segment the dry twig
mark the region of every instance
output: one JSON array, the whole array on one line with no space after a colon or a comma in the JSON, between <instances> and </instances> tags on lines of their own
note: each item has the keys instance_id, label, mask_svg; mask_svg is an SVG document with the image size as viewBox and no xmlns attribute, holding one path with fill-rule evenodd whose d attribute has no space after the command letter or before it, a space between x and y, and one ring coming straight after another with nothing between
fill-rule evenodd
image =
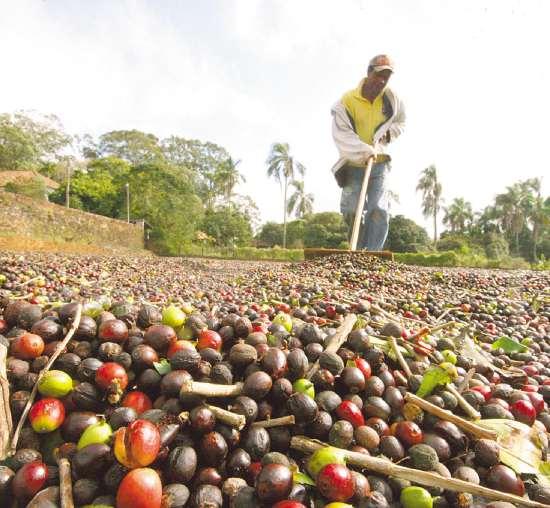
<instances>
[{"instance_id":1,"label":"dry twig","mask_svg":"<svg viewBox=\"0 0 550 508\"><path fill-rule=\"evenodd\" d=\"M242 430L246 424L246 419L244 415L239 414L214 406L210 405L206 405L212 412L216 417L216 419L238 430Z\"/></svg>"},{"instance_id":2,"label":"dry twig","mask_svg":"<svg viewBox=\"0 0 550 508\"><path fill-rule=\"evenodd\" d=\"M252 423L252 427L257 427L270 428L280 426L291 425L295 425L295 415L289 415L283 417L270 419L268 420L260 421Z\"/></svg>"},{"instance_id":3,"label":"dry twig","mask_svg":"<svg viewBox=\"0 0 550 508\"><path fill-rule=\"evenodd\" d=\"M69 460L66 458L61 458L58 462L60 482L60 494L61 508L74 508L74 503L73 498L72 487L71 468Z\"/></svg>"},{"instance_id":4,"label":"dry twig","mask_svg":"<svg viewBox=\"0 0 550 508\"><path fill-rule=\"evenodd\" d=\"M449 391L457 398L459 406L463 409L466 414L473 419L480 419L481 415L474 407L470 405L458 391L452 383L448 383L446 387L448 391Z\"/></svg>"},{"instance_id":5,"label":"dry twig","mask_svg":"<svg viewBox=\"0 0 550 508\"><path fill-rule=\"evenodd\" d=\"M242 391L243 385L242 381L233 385L226 385L193 381L189 380L184 382L180 390L182 394L188 393L208 397L231 397L240 395Z\"/></svg>"},{"instance_id":6,"label":"dry twig","mask_svg":"<svg viewBox=\"0 0 550 508\"><path fill-rule=\"evenodd\" d=\"M453 478L445 478L436 473L418 470L398 465L386 459L371 456L361 453L340 449L347 462L353 465L359 466L386 476L391 476L410 481L422 485L460 492L465 492L483 497L488 499L506 501L522 506L534 508L548 508L548 505L533 501L517 496ZM321 448L329 445L303 436L294 436L291 440L291 447L304 453L312 453Z\"/></svg>"},{"instance_id":7,"label":"dry twig","mask_svg":"<svg viewBox=\"0 0 550 508\"><path fill-rule=\"evenodd\" d=\"M406 393L405 399L431 414L435 415L439 418L453 423L467 432L479 439L482 438L491 439L495 440L497 437L497 433L477 425L437 406L411 393Z\"/></svg>"},{"instance_id":8,"label":"dry twig","mask_svg":"<svg viewBox=\"0 0 550 508\"><path fill-rule=\"evenodd\" d=\"M399 348L395 337L390 337L389 339L391 347L401 367L405 373L406 377L409 378L412 376L412 373L409 366L406 362Z\"/></svg>"},{"instance_id":9,"label":"dry twig","mask_svg":"<svg viewBox=\"0 0 550 508\"><path fill-rule=\"evenodd\" d=\"M10 441L13 430L13 426L10 403L9 383L7 379L6 365L7 357L7 349L5 345L0 344L0 427L0 460L4 460L8 454Z\"/></svg>"},{"instance_id":10,"label":"dry twig","mask_svg":"<svg viewBox=\"0 0 550 508\"><path fill-rule=\"evenodd\" d=\"M348 314L345 318L343 322L338 328L335 334L331 338L324 352L336 353L344 343L351 332L357 320L357 316L354 314ZM319 362L318 359L310 369L306 375L307 380L311 378L319 368Z\"/></svg>"}]
</instances>

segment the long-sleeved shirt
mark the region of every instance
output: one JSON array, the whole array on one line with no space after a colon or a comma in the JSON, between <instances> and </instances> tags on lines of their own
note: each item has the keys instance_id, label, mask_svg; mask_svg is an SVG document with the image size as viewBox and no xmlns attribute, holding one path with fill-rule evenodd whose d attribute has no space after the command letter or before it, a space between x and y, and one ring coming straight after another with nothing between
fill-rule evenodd
<instances>
[{"instance_id":1,"label":"long-sleeved shirt","mask_svg":"<svg viewBox=\"0 0 550 508\"><path fill-rule=\"evenodd\" d=\"M388 132L391 140L397 138L404 130L406 116L403 103L390 88L386 88L379 98L382 104L382 117L376 118L377 113L373 112L374 123L378 123L369 142L368 130L370 126L360 124L366 120L361 118L361 110L358 96L352 96L360 92L362 82L356 90L349 92L333 106L331 111L333 119L332 128L333 139L339 152L340 157L332 169L334 175L347 163L358 166L364 166L369 158L373 155L375 145L378 153L385 153ZM347 109L352 103L357 107ZM361 97L363 101L370 102L365 99Z\"/></svg>"}]
</instances>

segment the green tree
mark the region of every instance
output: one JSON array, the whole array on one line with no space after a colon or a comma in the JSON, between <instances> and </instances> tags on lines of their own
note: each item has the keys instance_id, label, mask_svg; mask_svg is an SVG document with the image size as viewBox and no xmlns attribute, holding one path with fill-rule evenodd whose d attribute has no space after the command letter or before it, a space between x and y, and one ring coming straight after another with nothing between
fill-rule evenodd
<instances>
[{"instance_id":1,"label":"green tree","mask_svg":"<svg viewBox=\"0 0 550 508\"><path fill-rule=\"evenodd\" d=\"M321 224L308 224L304 232L304 246L308 248L335 248L337 245L332 245L331 236L329 232L326 227Z\"/></svg>"},{"instance_id":2,"label":"green tree","mask_svg":"<svg viewBox=\"0 0 550 508\"><path fill-rule=\"evenodd\" d=\"M163 157L163 153L158 139L155 135L135 130L117 130L106 133L100 136L96 150L97 156L102 157L113 156L127 161L134 165L157 161L162 163Z\"/></svg>"},{"instance_id":3,"label":"green tree","mask_svg":"<svg viewBox=\"0 0 550 508\"><path fill-rule=\"evenodd\" d=\"M544 235L545 231L550 231L550 197L544 199L541 193L541 180L537 178L531 180L530 184L535 194L529 201L529 205L526 218L528 223L531 227L532 235L532 260L535 261L538 259L537 248L542 236Z\"/></svg>"},{"instance_id":4,"label":"green tree","mask_svg":"<svg viewBox=\"0 0 550 508\"><path fill-rule=\"evenodd\" d=\"M55 181L61 185L59 189L50 195L50 200L57 203L66 205L71 193L71 181L75 174L81 172L85 173L87 168L86 161L78 159L72 155L62 155L55 161L50 161L41 165L38 169L39 173ZM71 207L76 208L82 208L83 205L81 201L72 196L71 199Z\"/></svg>"},{"instance_id":5,"label":"green tree","mask_svg":"<svg viewBox=\"0 0 550 508\"><path fill-rule=\"evenodd\" d=\"M192 241L194 234L202 219L203 211L200 199L194 193L189 181L181 173L177 168L162 162L141 164L133 167L129 173L127 179L131 190L130 199L131 216L144 219L152 226L151 237L151 243L155 251L162 254L179 254L181 245Z\"/></svg>"},{"instance_id":6,"label":"green tree","mask_svg":"<svg viewBox=\"0 0 550 508\"><path fill-rule=\"evenodd\" d=\"M304 248L304 237L306 225L306 221L302 219L291 221L287 223L287 245L291 248ZM281 229L281 239L282 237L282 227Z\"/></svg>"},{"instance_id":7,"label":"green tree","mask_svg":"<svg viewBox=\"0 0 550 508\"><path fill-rule=\"evenodd\" d=\"M263 224L256 238L259 247L272 247L276 245L281 245L283 237L283 225L273 222L267 222Z\"/></svg>"},{"instance_id":8,"label":"green tree","mask_svg":"<svg viewBox=\"0 0 550 508\"><path fill-rule=\"evenodd\" d=\"M119 185L125 182L125 179L131 170L131 165L125 160L112 156L95 159L88 162L86 169L89 172L101 171L110 174Z\"/></svg>"},{"instance_id":9,"label":"green tree","mask_svg":"<svg viewBox=\"0 0 550 508\"><path fill-rule=\"evenodd\" d=\"M95 159L100 157L99 148L98 142L89 134L85 134L81 136L79 135L74 136L74 143L76 147L81 154L84 159Z\"/></svg>"},{"instance_id":10,"label":"green tree","mask_svg":"<svg viewBox=\"0 0 550 508\"><path fill-rule=\"evenodd\" d=\"M540 241L538 248L539 255L545 259L545 260L549 260L550 258L550 234L547 235L547 236Z\"/></svg>"},{"instance_id":11,"label":"green tree","mask_svg":"<svg viewBox=\"0 0 550 508\"><path fill-rule=\"evenodd\" d=\"M501 233L502 231L498 218L496 207L492 205L488 205L480 212L476 212L474 215L474 219L470 230L470 234L480 239L485 235L489 233Z\"/></svg>"},{"instance_id":12,"label":"green tree","mask_svg":"<svg viewBox=\"0 0 550 508\"><path fill-rule=\"evenodd\" d=\"M425 229L417 224L412 220L407 218L402 215L397 215L390 218L388 236L386 246L387 249L394 252L414 252L422 250L428 246L429 242L429 237Z\"/></svg>"},{"instance_id":13,"label":"green tree","mask_svg":"<svg viewBox=\"0 0 550 508\"><path fill-rule=\"evenodd\" d=\"M111 217L115 217L116 209L115 204L117 200L117 196L118 190L111 176L103 171L86 172L78 171L71 177L70 198L78 198L78 207L88 212ZM56 196L56 202L62 203ZM65 199L64 194L61 198Z\"/></svg>"},{"instance_id":14,"label":"green tree","mask_svg":"<svg viewBox=\"0 0 550 508\"><path fill-rule=\"evenodd\" d=\"M474 218L471 203L464 200L464 198L455 198L449 206L444 208L445 214L443 219L443 223L449 226L452 233L457 233L461 234L465 233L468 226L470 225Z\"/></svg>"},{"instance_id":15,"label":"green tree","mask_svg":"<svg viewBox=\"0 0 550 508\"><path fill-rule=\"evenodd\" d=\"M56 160L63 149L70 144L71 138L64 131L57 117L53 115L32 115L19 111L12 114L0 114L0 170L37 169L46 162Z\"/></svg>"},{"instance_id":16,"label":"green tree","mask_svg":"<svg viewBox=\"0 0 550 508\"><path fill-rule=\"evenodd\" d=\"M229 157L220 164L214 174L214 180L221 192L223 192L223 196L226 203L232 202L231 201L235 187L238 183L246 181L245 177L238 171L237 167L241 161L239 160L235 161L232 157Z\"/></svg>"},{"instance_id":17,"label":"green tree","mask_svg":"<svg viewBox=\"0 0 550 508\"><path fill-rule=\"evenodd\" d=\"M422 192L422 212L425 218L433 217L434 235L434 244L436 243L438 235L437 234L437 215L441 208L442 198L442 186L438 179L436 165L430 165L429 167L424 169L417 185L416 190Z\"/></svg>"},{"instance_id":18,"label":"green tree","mask_svg":"<svg viewBox=\"0 0 550 508\"><path fill-rule=\"evenodd\" d=\"M538 260L538 246L542 239L546 236L550 237L550 197L544 199L539 194L536 198L531 212L528 217L528 221L532 224L533 238L533 260Z\"/></svg>"},{"instance_id":19,"label":"green tree","mask_svg":"<svg viewBox=\"0 0 550 508\"><path fill-rule=\"evenodd\" d=\"M472 246L469 236L464 234L454 233L450 231L444 231L440 236L438 241L436 247L438 251L453 251L458 252L464 254L468 254L471 252Z\"/></svg>"},{"instance_id":20,"label":"green tree","mask_svg":"<svg viewBox=\"0 0 550 508\"><path fill-rule=\"evenodd\" d=\"M229 206L233 207L246 217L250 223L253 231L257 231L259 227L260 223L260 212L258 206L250 196L246 195L237 194L233 194L231 200L229 204L224 206Z\"/></svg>"},{"instance_id":21,"label":"green tree","mask_svg":"<svg viewBox=\"0 0 550 508\"><path fill-rule=\"evenodd\" d=\"M188 139L172 136L161 141L161 149L166 160L185 174L194 181L198 194L205 203L206 208L213 208L217 197L223 197L227 187L219 188L219 171L231 158L226 149L214 143Z\"/></svg>"},{"instance_id":22,"label":"green tree","mask_svg":"<svg viewBox=\"0 0 550 508\"><path fill-rule=\"evenodd\" d=\"M307 217L304 227L304 237L303 242L305 247L334 248L339 248L340 245L347 240L347 227L341 214L336 212L320 212L322 213L313 214Z\"/></svg>"},{"instance_id":23,"label":"green tree","mask_svg":"<svg viewBox=\"0 0 550 508\"><path fill-rule=\"evenodd\" d=\"M485 253L489 258L494 259L499 259L509 255L509 246L508 242L505 237L501 234L496 232L489 232L484 236L483 241L484 245Z\"/></svg>"},{"instance_id":24,"label":"green tree","mask_svg":"<svg viewBox=\"0 0 550 508\"><path fill-rule=\"evenodd\" d=\"M65 183L67 175L67 162L64 157L65 160L55 161L49 161L42 164L37 170L41 174L61 184Z\"/></svg>"},{"instance_id":25,"label":"green tree","mask_svg":"<svg viewBox=\"0 0 550 508\"><path fill-rule=\"evenodd\" d=\"M298 218L303 218L313 212L313 206L314 196L310 193L306 194L304 190L304 180L295 181L294 179L291 183L295 190L288 200L287 211L288 215L294 214Z\"/></svg>"},{"instance_id":26,"label":"green tree","mask_svg":"<svg viewBox=\"0 0 550 508\"><path fill-rule=\"evenodd\" d=\"M305 219L290 221L287 225L287 240L289 245L294 248L309 247L339 248L347 241L347 227L344 222L341 214L336 212L323 212L321 213L307 215ZM283 224L268 222L263 225L256 238L258 245L264 247L272 247L276 245L281 245L283 238Z\"/></svg>"},{"instance_id":27,"label":"green tree","mask_svg":"<svg viewBox=\"0 0 550 508\"><path fill-rule=\"evenodd\" d=\"M217 209L207 209L202 222L201 229L215 239L216 243L221 246L244 246L250 243L252 236L252 229L248 217L238 210L231 206L224 206Z\"/></svg>"},{"instance_id":28,"label":"green tree","mask_svg":"<svg viewBox=\"0 0 550 508\"><path fill-rule=\"evenodd\" d=\"M273 143L270 153L266 162L267 166L267 175L278 181L283 187L284 191L283 214L283 248L286 248L286 234L287 212L287 191L289 181L294 180L297 174L304 176L306 168L291 155L288 143Z\"/></svg>"},{"instance_id":29,"label":"green tree","mask_svg":"<svg viewBox=\"0 0 550 508\"><path fill-rule=\"evenodd\" d=\"M123 185L127 180L131 167L129 163L113 156L90 160L85 168L76 171L71 175L70 190L70 205L88 212L111 217L125 217L125 198ZM66 204L66 187L61 187L51 195L51 200L59 204Z\"/></svg>"},{"instance_id":30,"label":"green tree","mask_svg":"<svg viewBox=\"0 0 550 508\"><path fill-rule=\"evenodd\" d=\"M519 182L507 187L506 192L496 196L495 201L495 212L502 226L508 237L514 241L515 253L519 255L520 249L520 234L527 225L527 218L534 197L533 192L533 186L534 182L530 179L523 182Z\"/></svg>"}]
</instances>

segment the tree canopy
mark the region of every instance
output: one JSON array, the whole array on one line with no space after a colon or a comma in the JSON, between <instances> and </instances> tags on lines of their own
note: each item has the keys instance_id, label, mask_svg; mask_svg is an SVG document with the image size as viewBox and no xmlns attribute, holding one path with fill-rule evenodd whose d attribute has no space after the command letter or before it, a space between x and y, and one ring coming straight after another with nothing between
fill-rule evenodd
<instances>
[{"instance_id":1,"label":"tree canopy","mask_svg":"<svg viewBox=\"0 0 550 508\"><path fill-rule=\"evenodd\" d=\"M192 241L194 232L198 227L203 216L204 212L200 198L194 193L187 179L174 167L165 163L152 162L134 166L128 175L128 182L130 190L130 210L131 216L145 219L152 227L151 238L153 244L159 252L178 253L181 246Z\"/></svg>"},{"instance_id":2,"label":"tree canopy","mask_svg":"<svg viewBox=\"0 0 550 508\"><path fill-rule=\"evenodd\" d=\"M429 238L425 229L417 224L412 220L407 218L402 215L398 215L390 218L389 229L386 248L394 252L413 252L425 249L429 242Z\"/></svg>"},{"instance_id":3,"label":"tree canopy","mask_svg":"<svg viewBox=\"0 0 550 508\"><path fill-rule=\"evenodd\" d=\"M466 201L464 198L455 198L449 206L445 208L445 214L442 222L450 227L451 232L456 233L464 233L473 220L473 215L471 203Z\"/></svg>"},{"instance_id":4,"label":"tree canopy","mask_svg":"<svg viewBox=\"0 0 550 508\"><path fill-rule=\"evenodd\" d=\"M132 164L139 164L163 159L162 151L157 137L152 134L133 129L134 130L119 130L111 131L101 135L96 143L90 136L86 137L87 142L82 150L84 155L86 155L90 158L94 158L112 156L122 159Z\"/></svg>"},{"instance_id":5,"label":"tree canopy","mask_svg":"<svg viewBox=\"0 0 550 508\"><path fill-rule=\"evenodd\" d=\"M71 137L66 134L58 118L53 115L38 115L19 111L13 114L0 114L0 170L24 170L35 169L46 162L56 160L61 154L63 149L71 143Z\"/></svg>"},{"instance_id":6,"label":"tree canopy","mask_svg":"<svg viewBox=\"0 0 550 508\"><path fill-rule=\"evenodd\" d=\"M220 246L245 246L249 245L252 238L252 230L250 222L246 215L241 211L231 206L224 206L217 209L213 209L207 210L201 224L201 230L205 232L214 239L216 244Z\"/></svg>"},{"instance_id":7,"label":"tree canopy","mask_svg":"<svg viewBox=\"0 0 550 508\"><path fill-rule=\"evenodd\" d=\"M347 241L347 228L340 213L334 212L323 212L321 213L307 215L304 219L289 222L287 226L287 238L289 247L311 247L340 248L344 247ZM263 225L256 238L257 243L261 246L267 247L280 246L283 240L283 224L279 224L272 222L268 222Z\"/></svg>"}]
</instances>

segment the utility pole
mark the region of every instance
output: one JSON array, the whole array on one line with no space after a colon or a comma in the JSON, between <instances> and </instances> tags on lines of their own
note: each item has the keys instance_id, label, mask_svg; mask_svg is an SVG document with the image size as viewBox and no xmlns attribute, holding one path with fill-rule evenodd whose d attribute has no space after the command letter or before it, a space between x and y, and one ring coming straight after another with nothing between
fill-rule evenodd
<instances>
[{"instance_id":1,"label":"utility pole","mask_svg":"<svg viewBox=\"0 0 550 508\"><path fill-rule=\"evenodd\" d=\"M130 206L129 187L129 183L127 183L125 184L126 192L126 196L127 214L127 222L130 223Z\"/></svg>"},{"instance_id":2,"label":"utility pole","mask_svg":"<svg viewBox=\"0 0 550 508\"><path fill-rule=\"evenodd\" d=\"M66 193L66 207L69 208L70 206L70 185L71 169L69 164L67 164L67 174Z\"/></svg>"}]
</instances>

